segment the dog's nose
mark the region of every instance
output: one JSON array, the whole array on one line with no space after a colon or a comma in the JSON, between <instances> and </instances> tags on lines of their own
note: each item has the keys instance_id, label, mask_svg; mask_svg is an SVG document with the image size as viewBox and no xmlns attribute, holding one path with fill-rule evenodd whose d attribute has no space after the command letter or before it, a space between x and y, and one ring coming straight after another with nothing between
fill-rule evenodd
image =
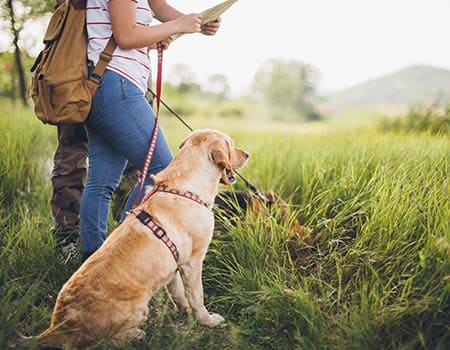
<instances>
[{"instance_id":1,"label":"dog's nose","mask_svg":"<svg viewBox=\"0 0 450 350\"><path fill-rule=\"evenodd\" d=\"M245 158L248 159L250 155L246 152L244 151Z\"/></svg>"}]
</instances>

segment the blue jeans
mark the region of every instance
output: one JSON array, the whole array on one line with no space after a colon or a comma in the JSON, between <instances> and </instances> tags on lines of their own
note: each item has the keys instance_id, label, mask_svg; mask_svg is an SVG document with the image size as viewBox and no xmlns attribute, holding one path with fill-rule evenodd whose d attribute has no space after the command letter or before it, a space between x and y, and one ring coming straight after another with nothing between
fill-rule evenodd
<instances>
[{"instance_id":1,"label":"blue jeans","mask_svg":"<svg viewBox=\"0 0 450 350\"><path fill-rule=\"evenodd\" d=\"M141 170L145 160L155 121L155 116L142 91L129 80L114 72L106 69L99 87L93 98L91 111L86 121L88 133L88 148L89 166L87 183L82 196L80 207L80 234L83 253L92 253L100 247L106 238L108 218L111 197L118 185L124 169L128 161ZM155 150L149 169L149 174L155 174L166 168L172 159L172 153L160 129ZM138 183L131 194L125 206L125 211L130 209L138 192ZM147 177L145 185L152 185L151 180Z\"/></svg>"}]
</instances>

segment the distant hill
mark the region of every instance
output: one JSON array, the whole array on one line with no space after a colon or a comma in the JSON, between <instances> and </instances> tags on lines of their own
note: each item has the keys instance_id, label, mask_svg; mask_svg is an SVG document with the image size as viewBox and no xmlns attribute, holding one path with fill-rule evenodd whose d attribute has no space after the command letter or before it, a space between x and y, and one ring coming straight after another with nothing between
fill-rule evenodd
<instances>
[{"instance_id":1,"label":"distant hill","mask_svg":"<svg viewBox=\"0 0 450 350\"><path fill-rule=\"evenodd\" d=\"M371 80L348 89L336 92L326 97L323 107L328 110L338 112L351 109L370 108L388 111L394 111L405 110L410 106L416 104L430 104L438 100L450 102L450 70L426 66L413 66L377 79Z\"/></svg>"}]
</instances>

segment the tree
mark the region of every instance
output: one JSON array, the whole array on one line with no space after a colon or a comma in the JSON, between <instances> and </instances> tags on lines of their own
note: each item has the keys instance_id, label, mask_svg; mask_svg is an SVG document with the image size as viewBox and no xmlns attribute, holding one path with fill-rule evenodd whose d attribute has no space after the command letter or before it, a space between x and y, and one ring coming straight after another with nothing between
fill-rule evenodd
<instances>
[{"instance_id":1,"label":"tree","mask_svg":"<svg viewBox=\"0 0 450 350\"><path fill-rule=\"evenodd\" d=\"M255 75L252 88L254 95L258 98L263 99L276 110L289 110L301 115L309 120L318 119L319 115L315 110L312 102L316 95L315 88L318 75L317 71L311 66L298 61L290 61L279 59L270 59L265 61Z\"/></svg>"},{"instance_id":2,"label":"tree","mask_svg":"<svg viewBox=\"0 0 450 350\"><path fill-rule=\"evenodd\" d=\"M178 91L179 93L184 94L197 94L201 92L200 85L196 81L195 74L189 66L184 64L176 64L171 67L169 74L169 80L172 84Z\"/></svg>"},{"instance_id":3,"label":"tree","mask_svg":"<svg viewBox=\"0 0 450 350\"><path fill-rule=\"evenodd\" d=\"M227 99L230 91L230 87L227 80L226 76L222 74L216 74L212 75L208 78L206 90L211 93L215 95L219 100L223 100Z\"/></svg>"},{"instance_id":4,"label":"tree","mask_svg":"<svg viewBox=\"0 0 450 350\"><path fill-rule=\"evenodd\" d=\"M30 0L7 0L1 3L2 19L7 21L9 24L9 29L12 40L12 44L14 52L14 60L15 70L10 71L13 77L17 74L19 85L19 89L20 97L24 105L28 105L26 91L26 79L21 50L19 46L20 34L27 20L40 16L51 11L54 3L53 1L38 0L34 1Z\"/></svg>"}]
</instances>

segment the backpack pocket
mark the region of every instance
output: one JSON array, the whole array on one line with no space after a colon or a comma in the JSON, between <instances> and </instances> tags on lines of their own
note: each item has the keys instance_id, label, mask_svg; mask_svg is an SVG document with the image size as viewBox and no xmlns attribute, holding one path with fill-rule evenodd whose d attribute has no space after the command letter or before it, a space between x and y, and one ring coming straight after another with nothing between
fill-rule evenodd
<instances>
[{"instance_id":1,"label":"backpack pocket","mask_svg":"<svg viewBox=\"0 0 450 350\"><path fill-rule=\"evenodd\" d=\"M92 96L87 84L87 74L81 67L75 67L64 72L46 77L45 82L48 87L49 99L50 104L53 108L56 120L49 123L73 123L82 122L86 119L90 109ZM38 89L45 93L45 86L41 89Z\"/></svg>"},{"instance_id":2,"label":"backpack pocket","mask_svg":"<svg viewBox=\"0 0 450 350\"><path fill-rule=\"evenodd\" d=\"M53 108L50 104L50 100L49 98L50 94L48 85L44 82L43 75L36 75L32 77L29 87L29 95L33 100L35 108L35 112L37 116L42 122L47 123L56 124L56 118L55 113Z\"/></svg>"}]
</instances>

